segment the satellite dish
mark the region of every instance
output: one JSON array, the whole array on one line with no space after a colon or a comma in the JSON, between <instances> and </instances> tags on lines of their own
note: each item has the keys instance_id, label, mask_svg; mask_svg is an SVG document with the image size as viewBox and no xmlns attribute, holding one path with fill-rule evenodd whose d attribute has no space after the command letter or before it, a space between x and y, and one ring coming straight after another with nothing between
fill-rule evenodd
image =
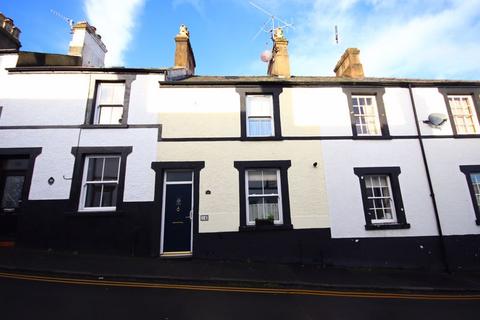
<instances>
[{"instance_id":1,"label":"satellite dish","mask_svg":"<svg viewBox=\"0 0 480 320\"><path fill-rule=\"evenodd\" d=\"M272 58L272 52L270 50L266 50L261 53L260 57L263 62L269 62Z\"/></svg>"},{"instance_id":2,"label":"satellite dish","mask_svg":"<svg viewBox=\"0 0 480 320\"><path fill-rule=\"evenodd\" d=\"M440 113L433 113L428 116L428 120L425 120L424 123L427 123L434 126L440 126L446 122L448 118L448 116L444 114Z\"/></svg>"}]
</instances>

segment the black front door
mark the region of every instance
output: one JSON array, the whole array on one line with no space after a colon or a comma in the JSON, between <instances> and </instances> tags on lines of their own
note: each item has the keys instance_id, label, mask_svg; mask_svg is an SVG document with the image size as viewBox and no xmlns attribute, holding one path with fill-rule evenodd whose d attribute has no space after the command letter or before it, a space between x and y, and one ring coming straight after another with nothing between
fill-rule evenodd
<instances>
[{"instance_id":1,"label":"black front door","mask_svg":"<svg viewBox=\"0 0 480 320\"><path fill-rule=\"evenodd\" d=\"M0 160L0 240L13 239L15 238L17 227L17 214L21 209L22 204L25 200L27 196L25 189L25 183L29 162L29 158L4 158Z\"/></svg>"},{"instance_id":2,"label":"black front door","mask_svg":"<svg viewBox=\"0 0 480 320\"><path fill-rule=\"evenodd\" d=\"M172 184L166 183L165 188L164 227L163 248L163 254L174 253L187 253L191 252L192 230L192 183Z\"/></svg>"}]
</instances>

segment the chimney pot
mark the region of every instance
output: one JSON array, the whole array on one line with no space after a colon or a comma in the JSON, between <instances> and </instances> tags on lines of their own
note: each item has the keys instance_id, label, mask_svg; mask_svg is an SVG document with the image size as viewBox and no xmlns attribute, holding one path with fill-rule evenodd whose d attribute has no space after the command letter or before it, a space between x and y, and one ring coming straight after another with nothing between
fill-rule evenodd
<instances>
[{"instance_id":1,"label":"chimney pot","mask_svg":"<svg viewBox=\"0 0 480 320\"><path fill-rule=\"evenodd\" d=\"M267 71L269 76L276 76L282 78L290 78L290 68L288 50L288 40L284 37L283 29L279 27L275 29L272 36L273 44L272 53L272 57L269 62L268 71Z\"/></svg>"},{"instance_id":2,"label":"chimney pot","mask_svg":"<svg viewBox=\"0 0 480 320\"><path fill-rule=\"evenodd\" d=\"M364 74L363 67L360 61L360 50L356 48L347 48L340 58L335 67L334 70L336 77L344 77L358 79L364 78Z\"/></svg>"},{"instance_id":3,"label":"chimney pot","mask_svg":"<svg viewBox=\"0 0 480 320\"><path fill-rule=\"evenodd\" d=\"M5 18L3 22L3 27L6 31L10 33L13 26L13 20L9 18Z\"/></svg>"}]
</instances>

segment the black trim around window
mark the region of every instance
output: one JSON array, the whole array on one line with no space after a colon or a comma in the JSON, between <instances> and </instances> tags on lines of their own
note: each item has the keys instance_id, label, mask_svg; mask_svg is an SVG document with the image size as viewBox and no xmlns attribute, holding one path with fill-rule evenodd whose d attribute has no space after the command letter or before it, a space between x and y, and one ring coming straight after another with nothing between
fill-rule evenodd
<instances>
[{"instance_id":1,"label":"black trim around window","mask_svg":"<svg viewBox=\"0 0 480 320\"><path fill-rule=\"evenodd\" d=\"M192 254L195 255L195 243L199 233L199 180L200 172L205 166L205 161L180 161L178 162L170 161L164 162L152 162L151 167L155 172L156 176L155 183L155 191L154 200L158 214L155 214L152 218L151 232L153 236L152 239L152 247L151 256L158 256L160 252L160 242L162 226L162 206L164 199L163 200L164 177L166 171L169 170L188 169L194 171L193 190L193 197L194 201L193 208L193 217L192 221L193 225L193 235Z\"/></svg>"},{"instance_id":2,"label":"black trim around window","mask_svg":"<svg viewBox=\"0 0 480 320\"><path fill-rule=\"evenodd\" d=\"M471 134L458 134L455 123L453 115L451 111L450 103L448 99L449 96L460 95L471 96L476 114L477 116L477 120L480 121L480 88L476 87L458 88L442 87L437 90L443 95L447 111L454 136L458 136L473 135ZM477 122L478 126L480 123Z\"/></svg>"},{"instance_id":3,"label":"black trim around window","mask_svg":"<svg viewBox=\"0 0 480 320\"><path fill-rule=\"evenodd\" d=\"M42 147L36 147L34 148L0 148L0 159L10 159L20 157L29 159L29 164L28 168L26 172L24 183L24 187L22 191L22 205L16 210L15 214L22 213L22 208L28 200L31 184L36 157L42 152ZM0 215L3 214L0 210Z\"/></svg>"},{"instance_id":4,"label":"black trim around window","mask_svg":"<svg viewBox=\"0 0 480 320\"><path fill-rule=\"evenodd\" d=\"M292 229L293 227L291 222L290 209L288 179L287 169L291 166L291 160L282 160L278 161L269 160L265 161L235 161L234 166L239 172L239 188L240 210L240 225L239 230L244 231L282 229ZM264 226L260 227L247 225L246 199L245 176L246 169L264 169L262 168L275 169L280 169L280 175L282 204L283 225Z\"/></svg>"},{"instance_id":5,"label":"black trim around window","mask_svg":"<svg viewBox=\"0 0 480 320\"><path fill-rule=\"evenodd\" d=\"M265 86L253 86L249 87L237 87L236 90L240 96L240 110L241 140L257 141L280 140L282 139L281 128L280 107L279 104L279 97L283 90L283 88L276 86L277 87ZM265 137L251 137L247 136L247 126L246 103L246 95L272 95L273 105L274 136Z\"/></svg>"},{"instance_id":6,"label":"black trim around window","mask_svg":"<svg viewBox=\"0 0 480 320\"><path fill-rule=\"evenodd\" d=\"M360 185L365 218L366 223L365 228L367 230L390 229L405 229L410 228L410 224L407 223L403 203L398 177L401 172L400 167L368 167L364 168L354 168L353 171L359 178ZM389 224L375 224L371 222L371 217L368 208L368 201L364 177L366 175L388 175L390 179L391 189L394 202L396 214L397 222Z\"/></svg>"},{"instance_id":7,"label":"black trim around window","mask_svg":"<svg viewBox=\"0 0 480 320\"><path fill-rule=\"evenodd\" d=\"M81 213L78 215L105 215L118 213L123 211L124 201L123 201L127 156L132 152L133 146L123 146L119 147L115 146L110 147L72 147L71 153L73 154L75 158L69 202L69 213ZM110 212L98 211L79 212L79 205L82 183L84 167L86 157L91 155L120 155L121 159L119 177L116 210Z\"/></svg>"},{"instance_id":8,"label":"black trim around window","mask_svg":"<svg viewBox=\"0 0 480 320\"><path fill-rule=\"evenodd\" d=\"M126 126L128 123L128 114L130 98L131 85L137 76L133 75L129 75L123 79L115 80L110 80L96 79L94 85L94 89L93 96L89 97L87 104L84 125L88 127L89 126L115 127L122 126ZM95 106L98 92L98 88L101 83L124 83L124 96L123 107L122 122L118 124L94 124L95 110Z\"/></svg>"},{"instance_id":9,"label":"black trim around window","mask_svg":"<svg viewBox=\"0 0 480 320\"><path fill-rule=\"evenodd\" d=\"M343 91L347 97L351 122L352 133L354 138L360 139L364 138L369 139L376 137L382 139L390 139L390 134L384 105L383 96L385 93L385 88L365 87L342 87ZM359 136L356 129L355 120L353 110L352 95L361 95L374 96L376 102L380 125L381 135L379 136L369 135Z\"/></svg>"},{"instance_id":10,"label":"black trim around window","mask_svg":"<svg viewBox=\"0 0 480 320\"><path fill-rule=\"evenodd\" d=\"M480 226L480 211L477 200L475 195L475 191L472 183L471 176L472 173L480 173L480 165L461 165L460 167L460 171L465 174L470 194L476 218L476 224Z\"/></svg>"}]
</instances>

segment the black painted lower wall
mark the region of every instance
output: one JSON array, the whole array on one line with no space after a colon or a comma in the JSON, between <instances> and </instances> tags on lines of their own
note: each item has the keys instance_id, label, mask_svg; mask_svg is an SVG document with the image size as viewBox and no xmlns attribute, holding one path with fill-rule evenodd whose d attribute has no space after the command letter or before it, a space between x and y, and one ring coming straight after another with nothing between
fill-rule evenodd
<instances>
[{"instance_id":1,"label":"black painted lower wall","mask_svg":"<svg viewBox=\"0 0 480 320\"><path fill-rule=\"evenodd\" d=\"M438 237L357 238L341 239L331 239L330 229L299 229L297 230L270 230L239 232L201 233L194 235L194 258L239 261L258 261L288 263L319 264L326 266L374 267L392 267L426 269L444 269L444 265ZM47 201L28 201L17 219L16 245L21 247L87 253L139 256L158 256L160 221L160 208L152 202L125 203L122 211L114 214L81 214L68 212L68 200L49 200ZM451 270L480 270L480 235L445 236L448 263Z\"/></svg>"}]
</instances>

